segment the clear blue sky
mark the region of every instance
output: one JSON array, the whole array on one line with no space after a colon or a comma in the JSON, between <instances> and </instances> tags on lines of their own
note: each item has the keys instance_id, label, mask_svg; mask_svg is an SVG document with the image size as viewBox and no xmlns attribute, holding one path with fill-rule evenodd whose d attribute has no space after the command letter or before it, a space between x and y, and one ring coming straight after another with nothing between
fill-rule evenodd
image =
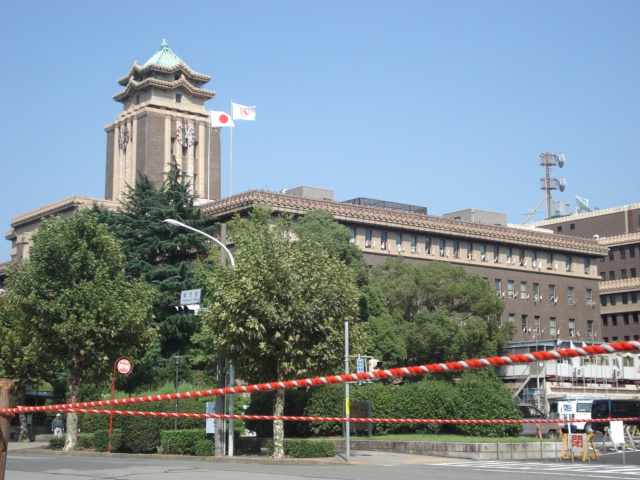
<instances>
[{"instance_id":1,"label":"clear blue sky","mask_svg":"<svg viewBox=\"0 0 640 480\"><path fill-rule=\"evenodd\" d=\"M591 206L605 208L640 202L640 1L197 1L114 1L108 2L78 1L0 1L2 56L0 130L2 177L0 188L0 230L4 236L13 217L72 195L104 198L106 134L103 129L123 108L110 97L122 89L115 81L128 72L134 60L144 63L157 51L163 39L195 71L213 76L207 87L219 93L207 105L212 110L228 110L230 101L258 107L256 122L239 122L233 133L233 194L252 189L278 190L303 185L334 189L336 201L362 196L426 206L434 216L468 207L507 213L510 223L521 223L542 198L540 152L565 153L567 166L552 173L567 178L568 188L554 197L575 207L574 194L588 198ZM223 132L223 197L229 194L228 160L229 135ZM1 238L0 261L9 260L10 243Z\"/></svg>"}]
</instances>

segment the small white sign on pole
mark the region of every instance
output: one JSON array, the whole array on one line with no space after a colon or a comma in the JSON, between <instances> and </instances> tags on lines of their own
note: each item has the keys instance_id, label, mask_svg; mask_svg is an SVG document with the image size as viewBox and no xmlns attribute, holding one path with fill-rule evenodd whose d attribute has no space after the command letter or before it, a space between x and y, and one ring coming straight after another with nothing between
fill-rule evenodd
<instances>
[{"instance_id":1,"label":"small white sign on pole","mask_svg":"<svg viewBox=\"0 0 640 480\"><path fill-rule=\"evenodd\" d=\"M215 432L215 420L217 419L211 418L207 418L206 421L206 433L209 434L214 434ZM206 413L209 414L214 414L215 412L215 402L206 402Z\"/></svg>"},{"instance_id":2,"label":"small white sign on pole","mask_svg":"<svg viewBox=\"0 0 640 480\"><path fill-rule=\"evenodd\" d=\"M364 371L364 359L359 357L357 359L357 373L363 373Z\"/></svg>"},{"instance_id":3,"label":"small white sign on pole","mask_svg":"<svg viewBox=\"0 0 640 480\"><path fill-rule=\"evenodd\" d=\"M624 444L625 443L624 434L623 421L611 421L610 424L611 439L613 444L615 448Z\"/></svg>"}]
</instances>

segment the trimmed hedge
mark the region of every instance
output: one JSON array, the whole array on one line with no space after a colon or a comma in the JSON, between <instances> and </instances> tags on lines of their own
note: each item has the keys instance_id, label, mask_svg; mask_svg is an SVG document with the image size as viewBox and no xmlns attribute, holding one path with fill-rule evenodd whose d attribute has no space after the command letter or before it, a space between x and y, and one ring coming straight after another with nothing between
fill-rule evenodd
<instances>
[{"instance_id":1,"label":"trimmed hedge","mask_svg":"<svg viewBox=\"0 0 640 480\"><path fill-rule=\"evenodd\" d=\"M78 437L78 446L81 448L85 449L89 449L94 447L93 442L93 436L83 435Z\"/></svg>"},{"instance_id":2,"label":"trimmed hedge","mask_svg":"<svg viewBox=\"0 0 640 480\"><path fill-rule=\"evenodd\" d=\"M109 440L109 436L108 429L104 429L106 430L101 430L94 433L92 438L93 446L97 451L101 452L105 452L108 450ZM113 452L117 451L121 448L122 444L122 433L118 430L114 430L114 432L111 436L111 451Z\"/></svg>"},{"instance_id":3,"label":"trimmed hedge","mask_svg":"<svg viewBox=\"0 0 640 480\"><path fill-rule=\"evenodd\" d=\"M93 440L94 448L99 452L106 452L108 448L108 443L109 435L108 430L100 430L93 433Z\"/></svg>"},{"instance_id":4,"label":"trimmed hedge","mask_svg":"<svg viewBox=\"0 0 640 480\"><path fill-rule=\"evenodd\" d=\"M430 380L426 381L407 383L400 386L378 383L351 387L351 401L372 401L372 417L377 418L425 418L438 419L455 418L451 409L452 402L455 397L455 386L447 381ZM311 390L309 400L304 410L304 416L328 416L343 417L344 387L339 384ZM407 433L445 433L446 427L440 424L381 424L373 424L373 433L377 435ZM342 424L337 422L310 422L309 429L314 435L340 435L342 431Z\"/></svg>"},{"instance_id":5,"label":"trimmed hedge","mask_svg":"<svg viewBox=\"0 0 640 480\"><path fill-rule=\"evenodd\" d=\"M237 433L234 438L234 454L239 455L257 455L261 453L261 440L256 437L240 437Z\"/></svg>"},{"instance_id":6,"label":"trimmed hedge","mask_svg":"<svg viewBox=\"0 0 640 480\"><path fill-rule=\"evenodd\" d=\"M194 447L194 455L199 456L210 456L214 455L214 442L208 439L203 440L199 440L195 442Z\"/></svg>"},{"instance_id":7,"label":"trimmed hedge","mask_svg":"<svg viewBox=\"0 0 640 480\"><path fill-rule=\"evenodd\" d=\"M474 375L468 374L462 376L456 389L454 403L456 410L459 414L458 418L471 419L516 419L523 418L511 393L498 378L483 372L478 372ZM520 424L458 424L453 426L455 433L474 436L493 437L518 436L523 428Z\"/></svg>"},{"instance_id":8,"label":"trimmed hedge","mask_svg":"<svg viewBox=\"0 0 640 480\"><path fill-rule=\"evenodd\" d=\"M166 454L189 455L195 455L195 444L200 441L206 440L212 443L211 441L207 440L205 429L191 429L189 430L165 430L161 432L161 451Z\"/></svg>"},{"instance_id":9,"label":"trimmed hedge","mask_svg":"<svg viewBox=\"0 0 640 480\"><path fill-rule=\"evenodd\" d=\"M285 401L284 416L305 416L304 410L305 406L308 401L308 394L305 390L287 389L285 392ZM259 392L251 395L251 400L249 406L244 413L248 415L273 415L273 400L275 392ZM256 433L258 437L268 438L273 436L273 421L269 420L245 420L245 428ZM286 421L284 424L284 433L285 437L297 437L310 435L309 426L309 422L302 422Z\"/></svg>"},{"instance_id":10,"label":"trimmed hedge","mask_svg":"<svg viewBox=\"0 0 640 480\"><path fill-rule=\"evenodd\" d=\"M61 438L51 438L49 441L49 448L54 449L62 449L64 446L65 442L65 438L63 437Z\"/></svg>"},{"instance_id":11,"label":"trimmed hedge","mask_svg":"<svg viewBox=\"0 0 640 480\"><path fill-rule=\"evenodd\" d=\"M173 429L175 419L168 417L155 417L127 416L121 418L122 432L122 448L133 453L154 452L161 446L161 431ZM127 410L141 411L174 412L175 401L156 402L127 405ZM206 403L197 399L185 399L179 401L179 412L205 413ZM178 418L178 429L193 429L197 428L205 432L205 420L193 418Z\"/></svg>"},{"instance_id":12,"label":"trimmed hedge","mask_svg":"<svg viewBox=\"0 0 640 480\"><path fill-rule=\"evenodd\" d=\"M109 429L109 416L100 414L85 414L81 415L78 415L78 426L83 433L94 433L100 431ZM114 416L114 428L120 428L119 420L121 420L119 416ZM124 410L126 406L117 406L117 410ZM98 407L99 410L108 410L110 407Z\"/></svg>"},{"instance_id":13,"label":"trimmed hedge","mask_svg":"<svg viewBox=\"0 0 640 480\"><path fill-rule=\"evenodd\" d=\"M284 440L284 451L285 455L295 458L307 458L332 457L336 455L333 442L324 440ZM267 445L270 456L273 456L274 448L273 441L269 441Z\"/></svg>"},{"instance_id":14,"label":"trimmed hedge","mask_svg":"<svg viewBox=\"0 0 640 480\"><path fill-rule=\"evenodd\" d=\"M351 401L372 401L372 417L377 418L468 419L520 419L521 415L517 407L517 401L513 398L511 393L491 371L471 371L463 373L457 383L453 383L449 380L441 380L431 376L415 382L409 382L399 386L378 382L373 384L353 385L351 389ZM521 425L427 424L382 424L373 424L373 435L411 433L448 433L494 437L517 436L521 430ZM304 416L343 417L344 387L340 385L331 385L320 388L310 389L302 407ZM316 435L340 435L342 431L342 424L335 422L310 422L309 431Z\"/></svg>"},{"instance_id":15,"label":"trimmed hedge","mask_svg":"<svg viewBox=\"0 0 640 480\"><path fill-rule=\"evenodd\" d=\"M79 427L82 432L90 433L94 433L101 430L108 430L109 426L109 416L98 414L85 414L79 416ZM168 412L174 412L175 408L175 401L163 401L159 402L118 405L114 407L115 410L126 411L145 411ZM178 401L178 411L181 413L205 413L207 401L211 401L211 399L183 399ZM202 426L203 429L205 423L204 419L185 418L178 418L178 429L188 429ZM122 428L126 417L119 415L115 415L113 421L113 430ZM174 422L174 418L164 418L162 423L162 429L169 429L173 428ZM99 409L109 410L109 407L100 407Z\"/></svg>"}]
</instances>

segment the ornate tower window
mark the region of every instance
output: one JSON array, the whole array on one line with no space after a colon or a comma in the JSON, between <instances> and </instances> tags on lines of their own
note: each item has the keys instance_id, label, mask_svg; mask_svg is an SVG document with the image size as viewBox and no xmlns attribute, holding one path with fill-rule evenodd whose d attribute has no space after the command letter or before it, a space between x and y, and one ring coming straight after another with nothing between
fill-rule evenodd
<instances>
[{"instance_id":1,"label":"ornate tower window","mask_svg":"<svg viewBox=\"0 0 640 480\"><path fill-rule=\"evenodd\" d=\"M126 151L126 148L129 141L129 133L128 129L126 125L124 125L119 128L118 140L118 144L121 151Z\"/></svg>"}]
</instances>

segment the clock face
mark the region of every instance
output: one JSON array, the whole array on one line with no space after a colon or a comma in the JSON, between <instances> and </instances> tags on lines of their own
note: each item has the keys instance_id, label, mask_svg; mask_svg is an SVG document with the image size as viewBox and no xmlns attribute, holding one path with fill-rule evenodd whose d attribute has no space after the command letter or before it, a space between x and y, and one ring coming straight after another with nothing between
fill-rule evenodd
<instances>
[{"instance_id":1,"label":"clock face","mask_svg":"<svg viewBox=\"0 0 640 480\"><path fill-rule=\"evenodd\" d=\"M129 132L127 127L125 126L119 128L119 136L118 140L119 146L122 151L125 151L129 140Z\"/></svg>"},{"instance_id":2,"label":"clock face","mask_svg":"<svg viewBox=\"0 0 640 480\"><path fill-rule=\"evenodd\" d=\"M183 124L178 127L176 133L176 138L179 144L184 147L191 147L194 143L196 141L194 128L187 124Z\"/></svg>"}]
</instances>

